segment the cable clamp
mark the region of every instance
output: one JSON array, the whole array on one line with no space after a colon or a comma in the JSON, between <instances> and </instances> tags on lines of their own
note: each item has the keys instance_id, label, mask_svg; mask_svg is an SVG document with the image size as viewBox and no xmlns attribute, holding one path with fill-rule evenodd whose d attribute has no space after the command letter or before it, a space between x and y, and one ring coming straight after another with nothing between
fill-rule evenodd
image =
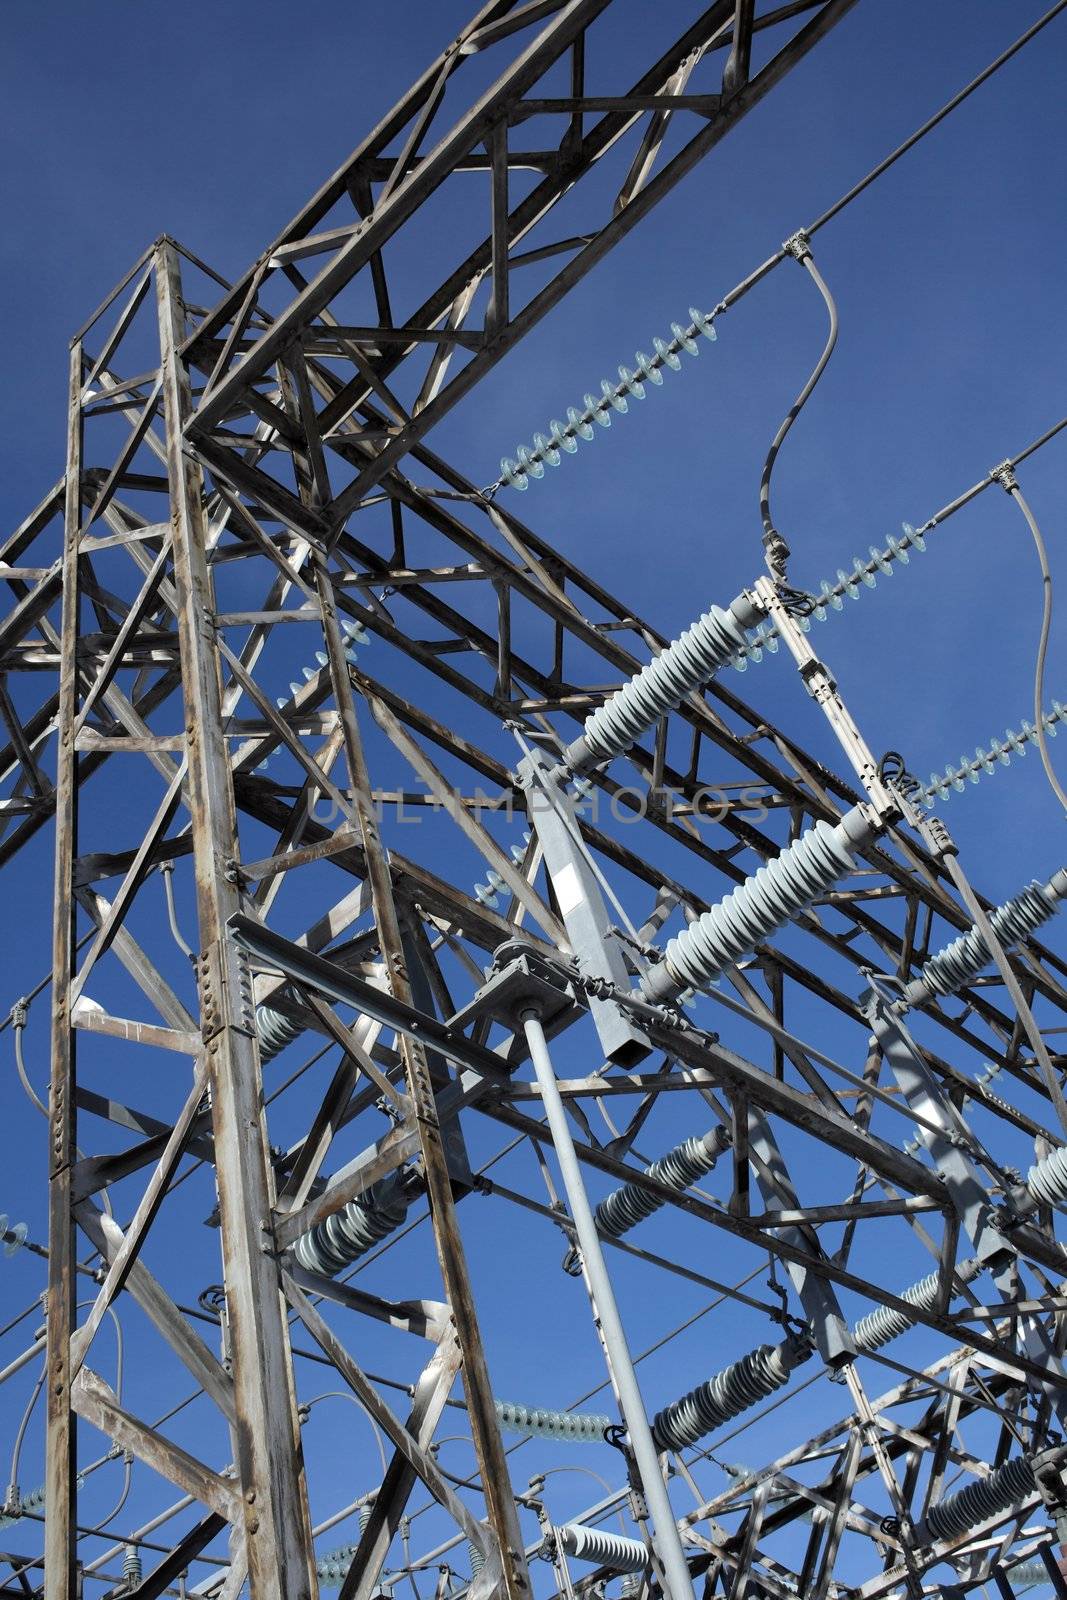
<instances>
[{"instance_id":1,"label":"cable clamp","mask_svg":"<svg viewBox=\"0 0 1067 1600\"><path fill-rule=\"evenodd\" d=\"M782 248L785 252L791 255L799 262L812 255L808 234L801 228L784 242Z\"/></svg>"},{"instance_id":2,"label":"cable clamp","mask_svg":"<svg viewBox=\"0 0 1067 1600\"><path fill-rule=\"evenodd\" d=\"M1013 464L1009 459L990 469L989 475L990 479L999 483L1004 489L1009 494L1018 487L1017 479L1015 473Z\"/></svg>"}]
</instances>

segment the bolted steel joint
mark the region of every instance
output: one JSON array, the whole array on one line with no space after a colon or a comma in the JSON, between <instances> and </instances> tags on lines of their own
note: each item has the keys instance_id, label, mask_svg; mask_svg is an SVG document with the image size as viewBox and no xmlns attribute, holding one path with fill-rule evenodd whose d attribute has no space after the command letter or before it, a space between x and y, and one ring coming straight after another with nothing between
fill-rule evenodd
<instances>
[{"instance_id":1,"label":"bolted steel joint","mask_svg":"<svg viewBox=\"0 0 1067 1600\"><path fill-rule=\"evenodd\" d=\"M804 230L800 229L783 242L782 249L799 262L812 255L808 234Z\"/></svg>"}]
</instances>

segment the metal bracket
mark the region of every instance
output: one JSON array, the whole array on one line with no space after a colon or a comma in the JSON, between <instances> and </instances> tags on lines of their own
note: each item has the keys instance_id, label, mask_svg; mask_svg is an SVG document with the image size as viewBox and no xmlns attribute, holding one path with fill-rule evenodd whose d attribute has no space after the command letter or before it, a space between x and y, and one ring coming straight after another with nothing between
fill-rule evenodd
<instances>
[{"instance_id":1,"label":"metal bracket","mask_svg":"<svg viewBox=\"0 0 1067 1600\"><path fill-rule=\"evenodd\" d=\"M623 993L631 986L623 948L614 934L604 897L582 840L573 802L544 756L535 750L520 763L517 779L527 795L528 814L539 843L561 916L582 978L606 980ZM643 1031L612 999L590 994L590 1011L606 1058L623 1066L634 1066L651 1052L651 1044Z\"/></svg>"},{"instance_id":2,"label":"metal bracket","mask_svg":"<svg viewBox=\"0 0 1067 1600\"><path fill-rule=\"evenodd\" d=\"M878 763L844 704L831 671L816 655L770 579L761 576L755 586L756 598L772 621L794 658L808 692L824 712L830 725L869 798L875 826L882 826L898 817L900 810L898 799L881 779Z\"/></svg>"},{"instance_id":3,"label":"metal bracket","mask_svg":"<svg viewBox=\"0 0 1067 1600\"><path fill-rule=\"evenodd\" d=\"M999 483L1009 495L1018 485L1013 463L1007 459L989 470L989 476L991 480Z\"/></svg>"},{"instance_id":4,"label":"metal bracket","mask_svg":"<svg viewBox=\"0 0 1067 1600\"><path fill-rule=\"evenodd\" d=\"M510 940L501 945L495 953L493 968L487 981L467 1007L452 1022L465 1027L475 1016L486 1016L512 1028L523 1009L535 1008L546 1031L574 1015L577 1010L574 989L564 976L542 959L536 951L519 940Z\"/></svg>"},{"instance_id":5,"label":"metal bracket","mask_svg":"<svg viewBox=\"0 0 1067 1600\"><path fill-rule=\"evenodd\" d=\"M787 253L792 256L799 262L812 255L809 237L804 230L800 229L782 243L782 249Z\"/></svg>"},{"instance_id":6,"label":"metal bracket","mask_svg":"<svg viewBox=\"0 0 1067 1600\"><path fill-rule=\"evenodd\" d=\"M208 946L197 958L196 967L201 1006L201 1029L206 1044L226 1028L256 1037L255 1010L252 976L246 954L227 936Z\"/></svg>"},{"instance_id":7,"label":"metal bracket","mask_svg":"<svg viewBox=\"0 0 1067 1600\"><path fill-rule=\"evenodd\" d=\"M952 1104L927 1067L900 1014L902 1005L885 992L873 974L867 973L871 986L860 999L862 1010L895 1077L910 1111L922 1119L917 1135L936 1166L954 1210L974 1246L977 1258L996 1275L1013 1268L1017 1257L1013 1245L997 1226L996 1209L970 1153L977 1143L961 1113Z\"/></svg>"}]
</instances>

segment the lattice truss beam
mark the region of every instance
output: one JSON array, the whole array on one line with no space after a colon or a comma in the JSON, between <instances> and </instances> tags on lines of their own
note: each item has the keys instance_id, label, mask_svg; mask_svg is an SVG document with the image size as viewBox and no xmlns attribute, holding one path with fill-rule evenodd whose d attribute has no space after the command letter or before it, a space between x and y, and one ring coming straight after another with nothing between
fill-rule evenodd
<instances>
[{"instance_id":1,"label":"lattice truss beam","mask_svg":"<svg viewBox=\"0 0 1067 1600\"><path fill-rule=\"evenodd\" d=\"M176 1592L302 1597L329 1583L365 1600L413 1569L439 1571L437 1594L587 1593L625 1571L629 1593L894 1597L1010 1584L1012 1562L1052 1561L1048 1518L1062 1518L1063 1369L1059 1058L1042 1041L1065 1007L1067 966L1042 943L998 921L1011 956L936 985L930 957L983 917L941 836L861 758L846 782L718 681L687 691L606 761L572 757L583 724L668 643L649 622L421 443L424 434L847 10L851 0L712 4L625 91L588 96L584 74L614 21L609 0L516 4L491 3L236 286L166 239L151 247L72 343L66 475L1 552L15 606L0 626L4 862L50 825L56 865L51 1044L45 1593ZM537 1318L554 1296L583 1289L531 1250L527 1296L496 1304L464 1244L474 1191L511 1227L556 1240L589 1292L625 1428L605 1441L605 1417L525 1420L527 1433L592 1436L612 1485L575 1532L555 1522L543 1475L520 1487L500 1435L524 1407L500 1402L491 1374L501 1319ZM653 957L813 828L865 825L836 877L718 962L719 985L685 1011ZM637 1424L601 1246L582 1229L580 1173L588 1180L605 1255L725 1301L691 1383L724 1371L700 1398L656 1385ZM163 1519L164 1552L142 1573L136 1538L125 1591L79 1540L77 1417L184 1497ZM744 1407L783 1388L802 1363L847 1385L848 1414L811 1440L709 1494L705 1448ZM373 1420L387 1446L377 1484L347 1474L349 1543L326 1558L310 1384L324 1364ZM127 1305L155 1359L192 1383L211 1420L190 1431L143 1416L100 1376L99 1331ZM357 1284L346 1271L426 1199L430 1227L398 1244L394 1277ZM551 239L552 207L594 170L613 174L614 205L597 190L581 235ZM388 271L391 250L418 250L439 286L403 317ZM474 182L490 195L488 222L457 206L476 243L437 225L453 188ZM437 1460L458 1405L475 1455L462 1480ZM432 1506L437 1546L413 1547L406 1520L415 1488ZM8 1553L11 1593L40 1592L42 1557ZM620 1509L633 1533L590 1546L587 1532ZM100 1266L81 1312L79 1236ZM864 1386L874 1363L904 1379L878 1400ZM741 1375L748 1323L774 1334ZM489 1178L494 1130L519 1154ZM476 97L454 122L445 115L470 75ZM369 1376L366 1351L404 1380Z\"/></svg>"}]
</instances>

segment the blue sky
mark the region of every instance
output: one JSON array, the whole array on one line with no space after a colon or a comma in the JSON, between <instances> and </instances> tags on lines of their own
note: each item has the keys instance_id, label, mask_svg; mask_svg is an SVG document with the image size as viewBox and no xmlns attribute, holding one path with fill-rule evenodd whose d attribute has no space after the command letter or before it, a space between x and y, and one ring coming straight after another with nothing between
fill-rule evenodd
<instances>
[{"instance_id":1,"label":"blue sky","mask_svg":"<svg viewBox=\"0 0 1067 1600\"><path fill-rule=\"evenodd\" d=\"M379 28L365 5L250 3L9 3L0 19L0 144L7 219L0 247L7 377L0 400L6 454L2 494L6 522L14 525L60 473L68 336L151 238L165 229L228 276L245 267L465 20L467 4L415 3L389 11ZM775 477L775 512L793 547L792 578L813 585L900 527L924 518L1067 413L1062 295L1067 223L1062 191L1066 15L815 240L816 258L840 306L840 344L819 390L782 451ZM708 308L799 226L812 219L1041 12L1033 0L862 0L844 22L431 436L430 445L481 484L495 477L500 461L696 304ZM758 475L767 445L822 346L825 313L806 276L789 261L720 322L719 341L514 504L519 514L669 633L713 601L725 603L760 570ZM1036 557L1019 513L995 487L931 537L928 552L827 623L817 640L873 747L898 747L923 777L1028 716L1041 597ZM1063 818L1032 754L945 804L974 881L999 899L1063 863ZM48 968L48 848L43 840L8 872L7 1006ZM728 685L833 765L842 762L782 655ZM44 1232L43 1141L39 1120L8 1087L11 1160L0 1205ZM1022 468L1021 481L1049 543L1062 611L1067 604L1062 528L1067 432ZM500 1256L478 1200L464 1213L477 1278L505 1273L516 1296L542 1263ZM511 1382L553 1367L546 1350L495 1330ZM42 1278L26 1254L0 1266L3 1305L30 1299ZM665 1323L635 1277L625 1282L638 1345ZM579 1392L597 1362L588 1328L565 1351ZM643 6L617 0L631 27L613 48L640 63ZM1048 665L1048 696L1067 696L1067 651L1058 625ZM727 1353L747 1348L751 1316L738 1312ZM41 1080L45 1011L35 1014L36 1079ZM405 1287L396 1267L383 1267L382 1292ZM1067 772L1064 737L1051 750ZM345 1434L329 1444L342 1462Z\"/></svg>"}]
</instances>

